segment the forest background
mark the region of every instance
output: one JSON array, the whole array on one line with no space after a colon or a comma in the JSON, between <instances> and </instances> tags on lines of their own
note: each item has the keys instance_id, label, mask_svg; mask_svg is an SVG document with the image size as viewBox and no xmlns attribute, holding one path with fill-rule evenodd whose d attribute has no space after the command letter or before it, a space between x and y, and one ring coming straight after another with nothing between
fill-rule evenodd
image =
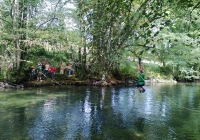
<instances>
[{"instance_id":1,"label":"forest background","mask_svg":"<svg viewBox=\"0 0 200 140\"><path fill-rule=\"evenodd\" d=\"M102 74L106 74L106 79L114 78L118 79L133 78L137 78L137 58L142 58L147 78L158 78L182 80L192 80L199 79L200 61L200 0L0 0L0 81L7 80L13 82L18 82L30 80L30 68L33 66L37 67L38 62L45 60L59 68L62 62L68 63L77 60L76 78L81 79L98 77L100 78ZM86 67L89 62L92 67L91 71Z\"/></svg>"}]
</instances>

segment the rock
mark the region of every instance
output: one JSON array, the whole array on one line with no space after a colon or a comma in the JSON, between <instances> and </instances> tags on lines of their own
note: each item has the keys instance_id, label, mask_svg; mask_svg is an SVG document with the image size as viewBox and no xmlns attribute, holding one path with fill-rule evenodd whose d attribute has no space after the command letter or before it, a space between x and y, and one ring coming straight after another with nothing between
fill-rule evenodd
<instances>
[{"instance_id":1,"label":"rock","mask_svg":"<svg viewBox=\"0 0 200 140\"><path fill-rule=\"evenodd\" d=\"M178 82L172 79L164 79L152 78L154 79L146 80L144 81L147 83L176 83Z\"/></svg>"},{"instance_id":2,"label":"rock","mask_svg":"<svg viewBox=\"0 0 200 140\"><path fill-rule=\"evenodd\" d=\"M111 85L117 85L116 81L112 80L110 81Z\"/></svg>"},{"instance_id":3,"label":"rock","mask_svg":"<svg viewBox=\"0 0 200 140\"><path fill-rule=\"evenodd\" d=\"M102 86L108 86L108 83L105 81L101 81L100 84Z\"/></svg>"}]
</instances>

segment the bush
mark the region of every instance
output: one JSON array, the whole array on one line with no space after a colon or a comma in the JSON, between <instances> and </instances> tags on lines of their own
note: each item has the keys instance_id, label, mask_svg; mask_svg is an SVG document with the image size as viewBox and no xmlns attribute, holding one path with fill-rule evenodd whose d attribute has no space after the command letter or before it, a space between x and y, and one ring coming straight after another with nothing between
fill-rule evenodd
<instances>
[{"instance_id":1,"label":"bush","mask_svg":"<svg viewBox=\"0 0 200 140\"><path fill-rule=\"evenodd\" d=\"M125 78L136 78L137 76L137 64L135 62L125 61L121 64L120 69L120 74Z\"/></svg>"}]
</instances>

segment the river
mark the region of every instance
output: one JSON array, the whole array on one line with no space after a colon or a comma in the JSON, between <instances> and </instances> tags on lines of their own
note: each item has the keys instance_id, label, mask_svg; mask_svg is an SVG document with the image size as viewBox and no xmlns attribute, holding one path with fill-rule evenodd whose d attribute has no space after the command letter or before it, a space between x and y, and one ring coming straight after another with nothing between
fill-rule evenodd
<instances>
[{"instance_id":1,"label":"river","mask_svg":"<svg viewBox=\"0 0 200 140\"><path fill-rule=\"evenodd\" d=\"M145 85L146 92L140 93L132 86L96 87L79 86L53 87L45 87L20 90L2 89L0 91L0 139L3 140L199 140L200 132L200 84L196 83L180 83L176 84L163 84Z\"/></svg>"}]
</instances>

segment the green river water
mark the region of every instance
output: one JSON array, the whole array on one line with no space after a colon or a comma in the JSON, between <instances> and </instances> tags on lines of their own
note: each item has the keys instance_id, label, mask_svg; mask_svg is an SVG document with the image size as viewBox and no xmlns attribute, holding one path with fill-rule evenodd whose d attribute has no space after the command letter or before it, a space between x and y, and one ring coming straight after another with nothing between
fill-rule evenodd
<instances>
[{"instance_id":1,"label":"green river water","mask_svg":"<svg viewBox=\"0 0 200 140\"><path fill-rule=\"evenodd\" d=\"M77 86L57 87L46 87L18 90L10 90L0 89L0 140L200 140L200 84L196 83L180 83L176 84L163 84L145 85L146 92L140 93L132 86L98 87Z\"/></svg>"}]
</instances>

